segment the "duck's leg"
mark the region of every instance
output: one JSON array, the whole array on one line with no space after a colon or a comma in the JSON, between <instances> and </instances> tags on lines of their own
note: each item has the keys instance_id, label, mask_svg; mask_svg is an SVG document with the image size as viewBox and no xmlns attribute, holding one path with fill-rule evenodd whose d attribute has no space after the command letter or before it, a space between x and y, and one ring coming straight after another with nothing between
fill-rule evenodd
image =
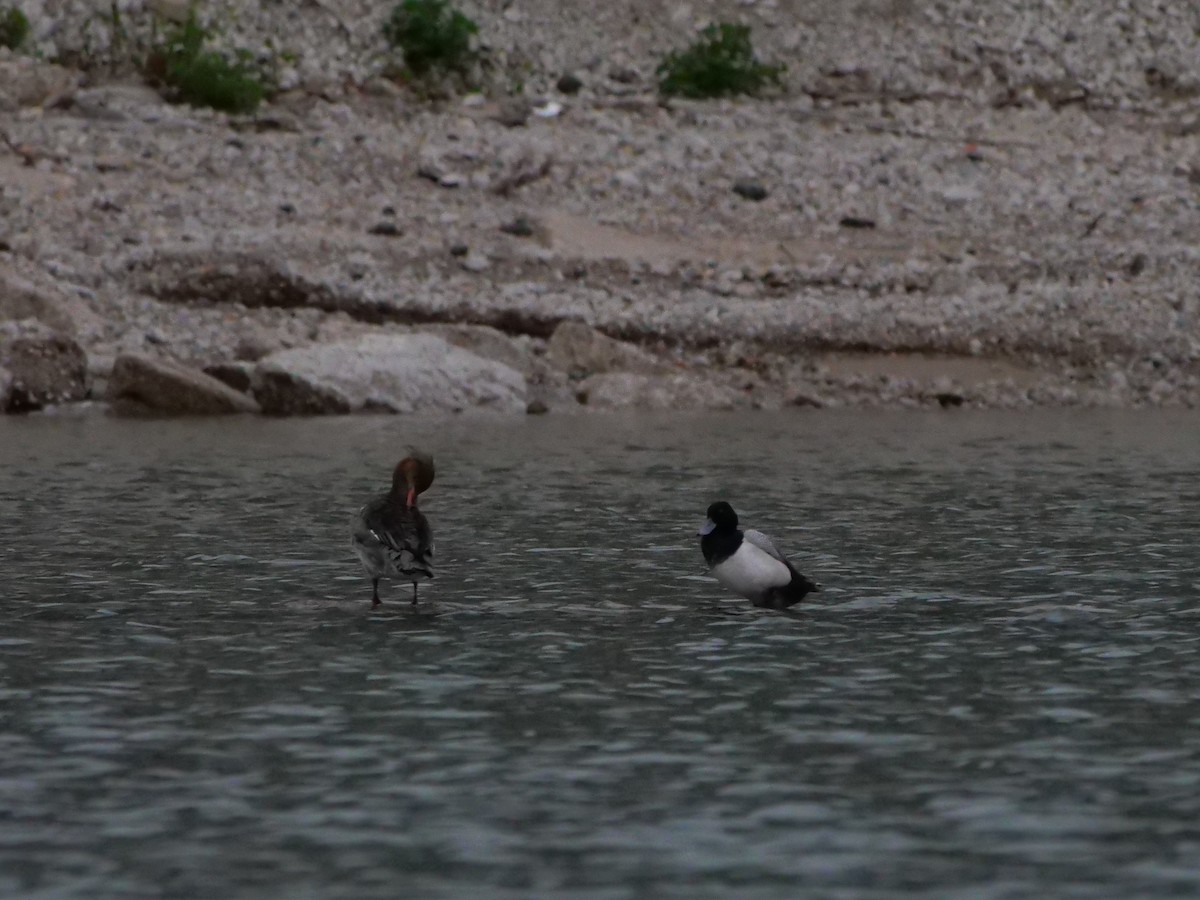
<instances>
[{"instance_id":1,"label":"duck's leg","mask_svg":"<svg viewBox=\"0 0 1200 900\"><path fill-rule=\"evenodd\" d=\"M379 577L373 577L372 580L373 589L372 606L375 607L381 605L381 601L379 597L378 591Z\"/></svg>"}]
</instances>

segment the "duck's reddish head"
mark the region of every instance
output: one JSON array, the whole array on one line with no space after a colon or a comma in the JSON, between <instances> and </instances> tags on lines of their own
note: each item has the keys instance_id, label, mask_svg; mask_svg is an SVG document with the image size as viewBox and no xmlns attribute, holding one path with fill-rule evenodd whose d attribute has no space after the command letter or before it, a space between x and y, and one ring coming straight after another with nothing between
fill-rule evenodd
<instances>
[{"instance_id":1,"label":"duck's reddish head","mask_svg":"<svg viewBox=\"0 0 1200 900\"><path fill-rule=\"evenodd\" d=\"M413 451L396 465L393 476L392 494L396 496L402 496L407 507L417 506L417 496L429 488L433 481L435 472L433 460L429 454Z\"/></svg>"}]
</instances>

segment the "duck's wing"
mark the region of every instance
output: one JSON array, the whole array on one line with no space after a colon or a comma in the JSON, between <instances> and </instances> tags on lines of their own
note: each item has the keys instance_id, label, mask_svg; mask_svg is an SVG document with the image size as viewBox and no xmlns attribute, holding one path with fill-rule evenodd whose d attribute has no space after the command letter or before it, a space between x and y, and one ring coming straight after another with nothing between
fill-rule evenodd
<instances>
[{"instance_id":1,"label":"duck's wing","mask_svg":"<svg viewBox=\"0 0 1200 900\"><path fill-rule=\"evenodd\" d=\"M361 513L361 524L378 543L383 546L395 567L403 573L421 572L427 575L432 575L433 543L431 529L423 513L415 507L407 507L388 501L369 504Z\"/></svg>"},{"instance_id":2,"label":"duck's wing","mask_svg":"<svg viewBox=\"0 0 1200 900\"><path fill-rule=\"evenodd\" d=\"M785 564L789 562L776 547L770 537L761 531L753 530L745 530L742 539L764 551L774 558Z\"/></svg>"}]
</instances>

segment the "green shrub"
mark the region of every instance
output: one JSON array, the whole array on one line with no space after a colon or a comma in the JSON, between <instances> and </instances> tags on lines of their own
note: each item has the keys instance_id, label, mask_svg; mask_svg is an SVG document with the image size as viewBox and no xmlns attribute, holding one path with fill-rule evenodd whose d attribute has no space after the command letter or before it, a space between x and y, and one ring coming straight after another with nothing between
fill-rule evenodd
<instances>
[{"instance_id":1,"label":"green shrub","mask_svg":"<svg viewBox=\"0 0 1200 900\"><path fill-rule=\"evenodd\" d=\"M391 46L402 50L405 67L415 76L422 77L435 69L464 72L473 58L471 39L478 31L476 23L460 12L450 7L447 0L406 0L395 8L383 28L384 36Z\"/></svg>"},{"instance_id":2,"label":"green shrub","mask_svg":"<svg viewBox=\"0 0 1200 900\"><path fill-rule=\"evenodd\" d=\"M0 46L15 50L21 46L27 37L30 30L30 24L27 18L20 9L0 7Z\"/></svg>"},{"instance_id":3,"label":"green shrub","mask_svg":"<svg viewBox=\"0 0 1200 900\"><path fill-rule=\"evenodd\" d=\"M250 60L247 52L239 51L237 59L232 61L219 53L203 50L210 33L192 15L185 23L173 29L151 55L147 65L148 74L169 88L177 100L196 106L205 106L232 113L253 112L268 92L262 76Z\"/></svg>"},{"instance_id":4,"label":"green shrub","mask_svg":"<svg viewBox=\"0 0 1200 900\"><path fill-rule=\"evenodd\" d=\"M699 40L683 51L670 53L657 68L660 90L665 94L696 98L704 98L743 94L756 94L770 84L780 85L784 67L759 63L754 56L748 26L722 23L704 28Z\"/></svg>"}]
</instances>

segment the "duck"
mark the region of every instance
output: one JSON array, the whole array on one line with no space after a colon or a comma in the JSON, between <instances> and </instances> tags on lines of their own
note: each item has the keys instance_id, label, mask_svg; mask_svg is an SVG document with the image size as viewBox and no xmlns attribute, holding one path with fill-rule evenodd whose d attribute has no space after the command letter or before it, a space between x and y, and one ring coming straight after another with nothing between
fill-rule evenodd
<instances>
[{"instance_id":1,"label":"duck","mask_svg":"<svg viewBox=\"0 0 1200 900\"><path fill-rule=\"evenodd\" d=\"M712 573L722 585L745 598L757 607L781 610L797 604L809 593L820 590L820 586L803 575L780 552L766 534L755 530L740 531L738 516L728 501L716 501L708 507L706 520L699 530L702 553Z\"/></svg>"},{"instance_id":2,"label":"duck","mask_svg":"<svg viewBox=\"0 0 1200 900\"><path fill-rule=\"evenodd\" d=\"M434 480L435 469L432 456L418 451L411 451L394 467L391 490L374 498L361 509L354 520L352 542L355 551L372 583L372 607L380 606L379 583L381 577L387 576L410 581L413 586L412 603L415 610L418 600L418 582L434 578L433 565L434 547L430 525L418 505L418 496L428 489Z\"/></svg>"}]
</instances>

